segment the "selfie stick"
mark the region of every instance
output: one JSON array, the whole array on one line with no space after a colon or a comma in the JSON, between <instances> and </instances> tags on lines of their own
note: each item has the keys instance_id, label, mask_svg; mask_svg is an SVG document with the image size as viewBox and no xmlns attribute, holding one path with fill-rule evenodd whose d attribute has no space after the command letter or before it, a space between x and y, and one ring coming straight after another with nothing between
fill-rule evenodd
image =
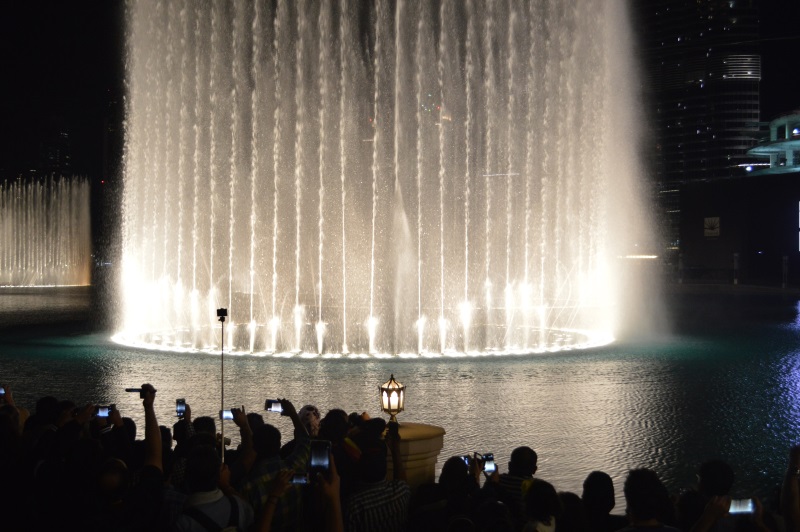
<instances>
[{"instance_id":1,"label":"selfie stick","mask_svg":"<svg viewBox=\"0 0 800 532\"><path fill-rule=\"evenodd\" d=\"M224 338L225 318L227 314L227 309L217 309L218 319L221 323L221 356L220 360L221 364L220 381L221 386L220 391L221 402L220 411L225 410L224 393ZM221 452L221 461L224 465L225 444L224 437L224 420L220 418Z\"/></svg>"}]
</instances>

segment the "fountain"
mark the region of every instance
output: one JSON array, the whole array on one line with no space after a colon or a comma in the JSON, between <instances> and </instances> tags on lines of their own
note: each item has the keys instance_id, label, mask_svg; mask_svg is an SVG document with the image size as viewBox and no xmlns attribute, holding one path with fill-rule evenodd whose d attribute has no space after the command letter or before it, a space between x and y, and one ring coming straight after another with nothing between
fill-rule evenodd
<instances>
[{"instance_id":1,"label":"fountain","mask_svg":"<svg viewBox=\"0 0 800 532\"><path fill-rule=\"evenodd\" d=\"M19 179L0 183L0 287L42 287L88 285L90 281L91 231L90 227L89 184L86 179L49 178L42 181L25 182Z\"/></svg>"},{"instance_id":2,"label":"fountain","mask_svg":"<svg viewBox=\"0 0 800 532\"><path fill-rule=\"evenodd\" d=\"M121 315L115 340L125 344L163 349L219 352L216 307L229 308L226 352L279 356L325 357L446 356L529 353L609 343L625 318L621 260L649 235L637 186L635 76L631 66L626 13L623 1L375 1L207 2L140 0L129 5Z\"/></svg>"}]
</instances>

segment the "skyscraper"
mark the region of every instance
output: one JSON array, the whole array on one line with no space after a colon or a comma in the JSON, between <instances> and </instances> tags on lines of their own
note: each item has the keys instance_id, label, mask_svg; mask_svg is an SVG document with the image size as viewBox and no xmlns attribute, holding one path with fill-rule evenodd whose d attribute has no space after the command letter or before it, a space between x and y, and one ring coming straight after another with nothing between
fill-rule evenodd
<instances>
[{"instance_id":1,"label":"skyscraper","mask_svg":"<svg viewBox=\"0 0 800 532\"><path fill-rule=\"evenodd\" d=\"M749 164L756 160L746 152L754 145L759 123L759 87L761 76L761 57L759 51L759 12L754 0L651 0L632 3L639 22L646 84L645 92L649 105L652 132L651 167L655 175L657 192L662 215L661 224L667 250L679 250L680 193L682 185L692 182L730 178L744 175Z\"/></svg>"}]
</instances>

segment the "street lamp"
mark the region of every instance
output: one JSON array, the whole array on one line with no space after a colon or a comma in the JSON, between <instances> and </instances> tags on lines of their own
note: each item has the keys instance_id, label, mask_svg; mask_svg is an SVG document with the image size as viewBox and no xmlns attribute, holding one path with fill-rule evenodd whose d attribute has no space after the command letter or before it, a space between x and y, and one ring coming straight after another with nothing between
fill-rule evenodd
<instances>
[{"instance_id":1,"label":"street lamp","mask_svg":"<svg viewBox=\"0 0 800 532\"><path fill-rule=\"evenodd\" d=\"M396 381L392 374L389 380L380 387L381 399L381 407L384 412L390 415L390 422L397 422L396 415L404 410L404 398L405 386Z\"/></svg>"}]
</instances>

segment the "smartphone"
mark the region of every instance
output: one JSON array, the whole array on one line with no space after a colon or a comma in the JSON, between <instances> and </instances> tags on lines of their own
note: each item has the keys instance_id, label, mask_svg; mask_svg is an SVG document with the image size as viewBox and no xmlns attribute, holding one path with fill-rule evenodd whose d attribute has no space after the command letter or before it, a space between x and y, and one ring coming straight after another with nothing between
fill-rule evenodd
<instances>
[{"instance_id":1,"label":"smartphone","mask_svg":"<svg viewBox=\"0 0 800 532\"><path fill-rule=\"evenodd\" d=\"M0 387L0 398L3 398L5 395L5 388L1 386Z\"/></svg>"},{"instance_id":2,"label":"smartphone","mask_svg":"<svg viewBox=\"0 0 800 532\"><path fill-rule=\"evenodd\" d=\"M177 417L182 418L184 417L186 405L185 399L181 398L182 399L176 399L176 411Z\"/></svg>"},{"instance_id":3,"label":"smartphone","mask_svg":"<svg viewBox=\"0 0 800 532\"><path fill-rule=\"evenodd\" d=\"M729 512L731 514L752 514L755 509L754 504L752 499L732 499L731 502Z\"/></svg>"},{"instance_id":4,"label":"smartphone","mask_svg":"<svg viewBox=\"0 0 800 532\"><path fill-rule=\"evenodd\" d=\"M330 467L330 462L331 442L327 440L312 440L310 446L310 461L309 468L312 473L323 472L323 473L328 471Z\"/></svg>"},{"instance_id":5,"label":"smartphone","mask_svg":"<svg viewBox=\"0 0 800 532\"><path fill-rule=\"evenodd\" d=\"M95 409L95 416L98 417L107 418L109 414L111 407L107 406L96 406Z\"/></svg>"},{"instance_id":6,"label":"smartphone","mask_svg":"<svg viewBox=\"0 0 800 532\"><path fill-rule=\"evenodd\" d=\"M231 409L226 409L228 410L220 410L220 414L219 415L221 420L234 420L233 415Z\"/></svg>"},{"instance_id":7,"label":"smartphone","mask_svg":"<svg viewBox=\"0 0 800 532\"><path fill-rule=\"evenodd\" d=\"M308 475L302 474L294 474L291 480L292 485L293 484L309 484L309 479Z\"/></svg>"},{"instance_id":8,"label":"smartphone","mask_svg":"<svg viewBox=\"0 0 800 532\"><path fill-rule=\"evenodd\" d=\"M497 470L496 465L494 459L493 453L486 453L481 457L484 461L484 467L483 471L487 474L492 474Z\"/></svg>"},{"instance_id":9,"label":"smartphone","mask_svg":"<svg viewBox=\"0 0 800 532\"><path fill-rule=\"evenodd\" d=\"M278 413L282 413L283 411L281 402L279 400L267 399L265 403L265 410L269 412Z\"/></svg>"}]
</instances>

